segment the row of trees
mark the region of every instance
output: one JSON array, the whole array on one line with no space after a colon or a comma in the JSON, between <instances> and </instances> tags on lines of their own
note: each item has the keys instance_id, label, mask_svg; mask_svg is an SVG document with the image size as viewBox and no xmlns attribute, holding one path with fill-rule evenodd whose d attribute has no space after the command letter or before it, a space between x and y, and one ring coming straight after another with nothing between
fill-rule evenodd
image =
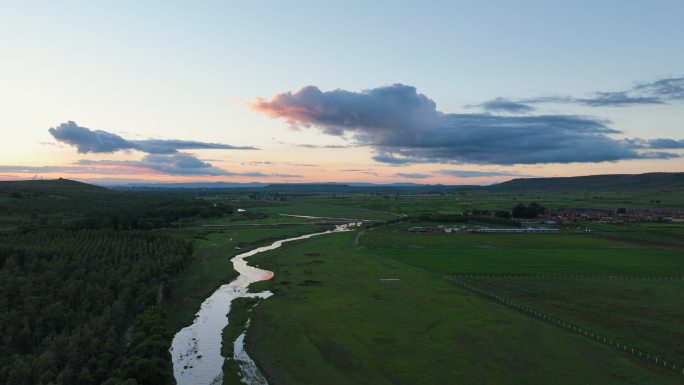
<instances>
[{"instance_id":1,"label":"row of trees","mask_svg":"<svg viewBox=\"0 0 684 385\"><path fill-rule=\"evenodd\" d=\"M517 204L511 211L511 215L516 218L536 218L539 216L544 214L546 209L542 206L535 202L533 202L526 206L522 203Z\"/></svg>"},{"instance_id":2,"label":"row of trees","mask_svg":"<svg viewBox=\"0 0 684 385\"><path fill-rule=\"evenodd\" d=\"M182 269L192 253L191 243L150 231L117 231L110 228L97 230L79 229L33 229L0 234L0 383L20 385L47 384L161 384L172 383L168 349L170 336L163 326L163 315L155 306L160 287L170 290L169 278Z\"/></svg>"}]
</instances>

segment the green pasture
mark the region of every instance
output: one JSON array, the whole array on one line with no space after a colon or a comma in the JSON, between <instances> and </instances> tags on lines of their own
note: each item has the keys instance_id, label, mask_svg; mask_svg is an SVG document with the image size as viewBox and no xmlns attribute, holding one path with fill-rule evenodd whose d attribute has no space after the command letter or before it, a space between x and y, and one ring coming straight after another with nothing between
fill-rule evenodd
<instances>
[{"instance_id":1,"label":"green pasture","mask_svg":"<svg viewBox=\"0 0 684 385\"><path fill-rule=\"evenodd\" d=\"M507 273L543 275L548 274L627 274L635 275L664 274L684 274L684 257L680 249L656 248L647 248L627 240L607 239L583 234L395 234L366 232L360 239L360 243L370 254L387 258L436 273Z\"/></svg>"},{"instance_id":2,"label":"green pasture","mask_svg":"<svg viewBox=\"0 0 684 385\"><path fill-rule=\"evenodd\" d=\"M252 208L252 210L267 213L299 215L334 218L342 218L361 219L376 220L391 219L395 217L392 213L375 210L361 206L357 206L344 204L348 200L340 198L333 198L329 199L321 198L313 198L309 199L298 199L287 202L280 203L276 205L271 204L261 207L257 206Z\"/></svg>"},{"instance_id":3,"label":"green pasture","mask_svg":"<svg viewBox=\"0 0 684 385\"><path fill-rule=\"evenodd\" d=\"M657 356L676 361L681 366L684 362L684 306L684 281L658 280L654 281L628 280L601 280L589 279L573 280L480 278L476 279L462 278L483 289L492 291L506 298L552 315L603 335L642 349Z\"/></svg>"},{"instance_id":4,"label":"green pasture","mask_svg":"<svg viewBox=\"0 0 684 385\"><path fill-rule=\"evenodd\" d=\"M608 236L628 238L636 239L646 241L663 242L684 245L684 223L644 223L622 224L605 224L593 222L582 222L580 226L585 226L591 229L594 233Z\"/></svg>"},{"instance_id":5,"label":"green pasture","mask_svg":"<svg viewBox=\"0 0 684 385\"><path fill-rule=\"evenodd\" d=\"M350 217L368 219L391 219L393 214L419 215L436 213L445 214L458 214L476 209L485 210L509 210L518 203L536 202L548 208L596 208L601 209L628 208L684 208L684 194L678 190L667 191L641 192L617 191L611 192L529 193L460 192L437 194L362 194L327 196L290 196L286 202L245 200L235 203L236 207L251 207L259 211L319 216Z\"/></svg>"},{"instance_id":6,"label":"green pasture","mask_svg":"<svg viewBox=\"0 0 684 385\"><path fill-rule=\"evenodd\" d=\"M320 231L318 226L310 225L306 226L262 227L220 229L189 229L184 231L189 237L194 233L195 245L195 251L192 259L179 275L170 282L172 288L171 295L163 304L169 316L168 323L171 330L178 330L191 322L202 301L221 285L228 283L237 276L230 260L233 256L253 248L271 243L276 240L313 232Z\"/></svg>"},{"instance_id":7,"label":"green pasture","mask_svg":"<svg viewBox=\"0 0 684 385\"><path fill-rule=\"evenodd\" d=\"M248 350L272 384L624 384L680 384L681 378L652 368L606 347L521 314L470 293L442 279L438 271L383 254L399 251L368 247L368 234L362 235L360 244L355 243L357 232L323 236L286 245L279 249L252 257L252 262L275 272L275 279L254 285L253 290L271 289L276 294L256 307L247 340Z\"/></svg>"}]
</instances>

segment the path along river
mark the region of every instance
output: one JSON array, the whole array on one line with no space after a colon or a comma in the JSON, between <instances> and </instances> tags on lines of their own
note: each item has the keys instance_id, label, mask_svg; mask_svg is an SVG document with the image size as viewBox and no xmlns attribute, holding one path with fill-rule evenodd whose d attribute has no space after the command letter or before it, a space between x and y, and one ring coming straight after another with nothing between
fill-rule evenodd
<instances>
[{"instance_id":1,"label":"path along river","mask_svg":"<svg viewBox=\"0 0 684 385\"><path fill-rule=\"evenodd\" d=\"M223 376L222 368L225 359L221 354L222 331L228 324L227 316L233 299L247 297L267 298L273 294L268 291L257 293L249 293L248 288L251 283L270 279L274 276L272 272L247 265L245 258L263 252L279 248L284 243L335 232L348 231L351 224L338 226L333 230L309 234L277 241L270 245L254 249L236 256L232 258L233 267L240 275L228 284L222 286L203 302L192 324L178 332L174 337L171 349L175 378L178 385L199 385L222 384ZM251 385L268 385L265 379L244 349L244 332L234 343L234 359L241 368L243 383Z\"/></svg>"}]
</instances>

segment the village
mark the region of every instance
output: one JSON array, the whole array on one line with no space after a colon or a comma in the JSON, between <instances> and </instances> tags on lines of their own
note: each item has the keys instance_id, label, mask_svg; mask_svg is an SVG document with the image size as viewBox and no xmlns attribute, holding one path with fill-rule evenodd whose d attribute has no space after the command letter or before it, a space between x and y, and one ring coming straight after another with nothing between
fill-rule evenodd
<instances>
[{"instance_id":1,"label":"village","mask_svg":"<svg viewBox=\"0 0 684 385\"><path fill-rule=\"evenodd\" d=\"M643 209L627 209L623 208L611 209L576 208L555 208L553 209L546 209L544 215L534 219L526 218L510 218L520 223L521 227L497 227L493 228L485 226L448 226L444 225L434 226L420 226L410 227L408 231L414 233L557 233L562 231L558 228L548 227L558 225L569 225L584 221L606 224L621 224L643 222L684 223L684 210L680 209L647 208ZM478 212L484 216L494 215L494 213L484 212Z\"/></svg>"},{"instance_id":2,"label":"village","mask_svg":"<svg viewBox=\"0 0 684 385\"><path fill-rule=\"evenodd\" d=\"M656 208L640 208L628 209L624 208L608 209L580 208L552 208L546 210L545 216L536 223L555 224L569 224L581 221L590 221L602 223L624 223L647 222L655 222L684 223L684 209Z\"/></svg>"},{"instance_id":3,"label":"village","mask_svg":"<svg viewBox=\"0 0 684 385\"><path fill-rule=\"evenodd\" d=\"M539 227L535 228L531 227L521 228L491 228L482 226L472 227L452 227L441 225L433 227L410 227L407 231L414 233L558 233L561 229L553 228L541 228Z\"/></svg>"}]
</instances>

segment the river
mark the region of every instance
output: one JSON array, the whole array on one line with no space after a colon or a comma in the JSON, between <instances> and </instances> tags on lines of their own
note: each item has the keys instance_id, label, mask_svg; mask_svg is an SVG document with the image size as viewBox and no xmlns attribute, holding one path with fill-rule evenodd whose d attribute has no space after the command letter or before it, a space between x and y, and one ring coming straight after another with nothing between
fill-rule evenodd
<instances>
[{"instance_id":1,"label":"river","mask_svg":"<svg viewBox=\"0 0 684 385\"><path fill-rule=\"evenodd\" d=\"M250 283L267 280L273 277L273 272L247 265L245 258L263 252L279 248L283 243L310 238L315 236L337 232L348 231L351 224L338 226L333 230L309 234L276 241L270 245L257 248L235 256L231 259L234 268L240 275L228 284L223 285L203 302L192 324L179 331L174 337L171 349L175 379L178 385L199 385L222 384L223 378L222 368L225 358L221 355L222 331L228 324L228 315L233 299L250 297L267 298L273 294L268 291L252 293L248 290ZM268 385L265 379L244 349L244 332L234 343L234 359L241 368L243 383L251 385Z\"/></svg>"}]
</instances>

